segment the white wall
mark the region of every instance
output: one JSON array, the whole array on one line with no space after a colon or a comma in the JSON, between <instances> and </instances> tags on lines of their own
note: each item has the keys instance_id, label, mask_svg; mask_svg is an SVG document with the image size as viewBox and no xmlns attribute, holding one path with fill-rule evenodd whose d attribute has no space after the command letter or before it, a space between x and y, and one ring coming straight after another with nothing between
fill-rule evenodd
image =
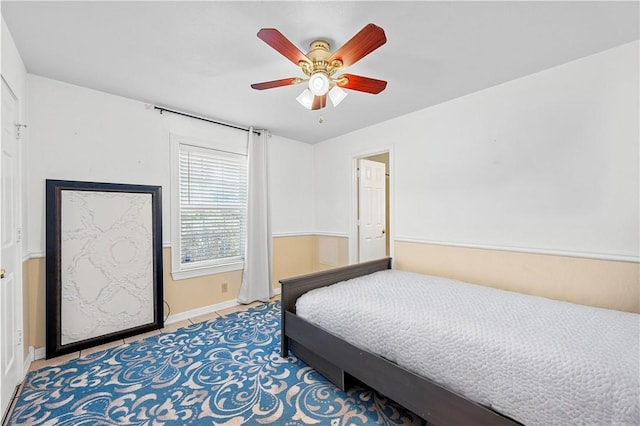
<instances>
[{"instance_id":1,"label":"white wall","mask_svg":"<svg viewBox=\"0 0 640 426\"><path fill-rule=\"evenodd\" d=\"M313 146L311 145L273 135L269 141L270 204L272 215L272 234L277 235L284 235L307 234L313 230L314 224L313 161Z\"/></svg>"},{"instance_id":2,"label":"white wall","mask_svg":"<svg viewBox=\"0 0 640 426\"><path fill-rule=\"evenodd\" d=\"M473 94L313 146L275 136L270 139L273 233L279 235L314 232L345 235L349 234L352 188L351 157L392 147L393 234L398 239L582 254L598 257L636 258L639 250L638 235L638 41ZM169 128L166 118L139 102L31 75L27 80L29 125L25 157L28 252L41 254L44 250L44 182L46 178L163 185L164 242L169 242Z\"/></svg>"},{"instance_id":3,"label":"white wall","mask_svg":"<svg viewBox=\"0 0 640 426\"><path fill-rule=\"evenodd\" d=\"M394 197L392 231L395 239L511 249L519 249L628 260L637 259L639 254L639 168L638 41L426 109L318 144L314 148L316 183L316 228L318 232L349 233L351 190L351 157L381 146L392 147L392 193Z\"/></svg>"},{"instance_id":4,"label":"white wall","mask_svg":"<svg viewBox=\"0 0 640 426\"><path fill-rule=\"evenodd\" d=\"M159 113L147 109L139 102L28 74L28 87L29 142L26 147L25 155L28 216L28 251L33 254L43 254L45 245L45 179L52 179L156 185L163 185L163 237L165 242L169 236L168 220L169 184L169 149L166 135L162 134Z\"/></svg>"},{"instance_id":5,"label":"white wall","mask_svg":"<svg viewBox=\"0 0 640 426\"><path fill-rule=\"evenodd\" d=\"M28 214L28 251L35 255L43 255L45 244L45 179L55 179L157 185L163 186L163 241L170 244L170 132L202 138L236 136L239 131L167 113L161 114L156 110L146 108L144 103L28 74L29 142L26 147L26 178ZM274 211L273 232L290 232L311 229L313 205L311 195L305 190L313 181L310 167L312 148L308 145L274 136L270 139L271 155L276 161L271 170L271 182L277 186L271 200Z\"/></svg>"}]
</instances>

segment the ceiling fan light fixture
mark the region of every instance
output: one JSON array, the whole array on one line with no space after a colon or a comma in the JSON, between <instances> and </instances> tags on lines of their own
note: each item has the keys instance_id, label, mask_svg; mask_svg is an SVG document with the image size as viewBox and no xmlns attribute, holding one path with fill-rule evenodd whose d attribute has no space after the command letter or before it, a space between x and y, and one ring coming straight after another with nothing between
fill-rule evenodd
<instances>
[{"instance_id":1,"label":"ceiling fan light fixture","mask_svg":"<svg viewBox=\"0 0 640 426\"><path fill-rule=\"evenodd\" d=\"M322 96L326 94L329 90L330 82L328 76L323 72L317 72L312 74L308 82L309 89L314 95L318 96Z\"/></svg>"},{"instance_id":2,"label":"ceiling fan light fixture","mask_svg":"<svg viewBox=\"0 0 640 426\"><path fill-rule=\"evenodd\" d=\"M302 52L288 39L281 32L274 28L261 28L256 36L293 63L298 66L307 78L292 77L252 84L251 87L256 90L270 89L307 82L307 89L295 99L306 108L312 110L318 110L326 107L328 94L335 108L348 94L341 89L353 90L376 95L386 88L387 82L353 74L343 74L337 78L333 76L338 70L342 72L346 69L386 43L387 39L383 29L370 22L342 46L332 53L330 45L326 40L318 39L313 41L307 53Z\"/></svg>"},{"instance_id":3,"label":"ceiling fan light fixture","mask_svg":"<svg viewBox=\"0 0 640 426\"><path fill-rule=\"evenodd\" d=\"M348 93L336 85L329 91L329 97L334 107L337 107L338 105L348 95Z\"/></svg>"},{"instance_id":4,"label":"ceiling fan light fixture","mask_svg":"<svg viewBox=\"0 0 640 426\"><path fill-rule=\"evenodd\" d=\"M309 89L305 89L296 99L302 106L308 109L311 109L313 104L314 96Z\"/></svg>"}]
</instances>

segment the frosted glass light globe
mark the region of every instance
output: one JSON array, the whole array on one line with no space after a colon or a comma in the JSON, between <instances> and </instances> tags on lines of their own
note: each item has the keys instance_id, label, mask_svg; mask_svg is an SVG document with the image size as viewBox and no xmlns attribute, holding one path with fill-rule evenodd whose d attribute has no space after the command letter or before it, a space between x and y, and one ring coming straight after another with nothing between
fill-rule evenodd
<instances>
[{"instance_id":1,"label":"frosted glass light globe","mask_svg":"<svg viewBox=\"0 0 640 426\"><path fill-rule=\"evenodd\" d=\"M328 77L325 73L321 72L317 72L311 76L308 83L309 89L314 95L319 96L326 94L329 89L330 82Z\"/></svg>"}]
</instances>

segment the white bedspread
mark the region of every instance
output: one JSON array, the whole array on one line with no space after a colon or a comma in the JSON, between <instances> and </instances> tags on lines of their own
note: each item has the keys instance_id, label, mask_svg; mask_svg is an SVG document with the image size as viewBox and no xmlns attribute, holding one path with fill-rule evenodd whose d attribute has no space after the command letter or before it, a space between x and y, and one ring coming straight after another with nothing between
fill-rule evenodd
<instances>
[{"instance_id":1,"label":"white bedspread","mask_svg":"<svg viewBox=\"0 0 640 426\"><path fill-rule=\"evenodd\" d=\"M296 305L297 315L364 349L377 354L527 425L640 425L640 315L590 307L531 296L451 280L395 270L388 270L312 291L299 298Z\"/></svg>"}]
</instances>

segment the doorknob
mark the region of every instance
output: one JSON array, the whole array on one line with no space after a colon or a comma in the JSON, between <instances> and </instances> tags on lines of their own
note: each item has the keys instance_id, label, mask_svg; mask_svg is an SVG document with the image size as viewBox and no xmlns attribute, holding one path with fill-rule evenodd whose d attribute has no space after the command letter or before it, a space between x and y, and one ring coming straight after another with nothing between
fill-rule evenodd
<instances>
[{"instance_id":1,"label":"doorknob","mask_svg":"<svg viewBox=\"0 0 640 426\"><path fill-rule=\"evenodd\" d=\"M5 277L5 273L6 273L5 269L0 269L0 279L1 279Z\"/></svg>"}]
</instances>

